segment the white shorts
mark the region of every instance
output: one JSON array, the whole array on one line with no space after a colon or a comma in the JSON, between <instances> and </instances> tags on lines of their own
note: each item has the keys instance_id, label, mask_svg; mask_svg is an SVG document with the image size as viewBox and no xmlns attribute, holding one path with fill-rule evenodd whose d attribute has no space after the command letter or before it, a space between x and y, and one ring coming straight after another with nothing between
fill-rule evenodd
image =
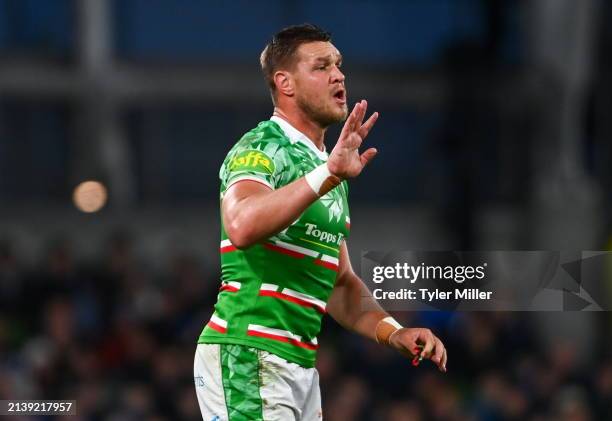
<instances>
[{"instance_id":1,"label":"white shorts","mask_svg":"<svg viewBox=\"0 0 612 421\"><path fill-rule=\"evenodd\" d=\"M204 421L322 421L322 414L318 371L314 368L306 368L279 357L269 352L246 346L230 344L198 344L195 355L194 366L194 379L197 397Z\"/></svg>"}]
</instances>

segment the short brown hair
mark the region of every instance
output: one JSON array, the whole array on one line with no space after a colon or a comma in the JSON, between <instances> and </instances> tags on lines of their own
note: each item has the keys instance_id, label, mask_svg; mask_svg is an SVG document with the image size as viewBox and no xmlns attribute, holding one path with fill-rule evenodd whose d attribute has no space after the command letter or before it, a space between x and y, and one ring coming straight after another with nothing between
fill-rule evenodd
<instances>
[{"instance_id":1,"label":"short brown hair","mask_svg":"<svg viewBox=\"0 0 612 421\"><path fill-rule=\"evenodd\" d=\"M276 87L274 81L274 73L278 70L284 68L290 68L293 64L295 53L301 44L318 41L327 42L331 40L331 34L312 24L305 23L305 24L291 26L283 29L273 36L272 40L268 43L261 54L260 59L261 66L264 77L270 89L273 101L275 101L275 97Z\"/></svg>"}]
</instances>

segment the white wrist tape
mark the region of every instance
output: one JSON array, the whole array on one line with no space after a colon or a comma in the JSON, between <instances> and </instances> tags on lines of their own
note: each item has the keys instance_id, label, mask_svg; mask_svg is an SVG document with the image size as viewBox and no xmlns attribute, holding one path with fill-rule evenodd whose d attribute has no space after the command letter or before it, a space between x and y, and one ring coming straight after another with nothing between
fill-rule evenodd
<instances>
[{"instance_id":1,"label":"white wrist tape","mask_svg":"<svg viewBox=\"0 0 612 421\"><path fill-rule=\"evenodd\" d=\"M377 324L375 329L375 333L376 341L383 344L388 345L393 334L403 327L392 317L388 316L380 320Z\"/></svg>"},{"instance_id":2,"label":"white wrist tape","mask_svg":"<svg viewBox=\"0 0 612 421\"><path fill-rule=\"evenodd\" d=\"M326 163L323 163L310 172L305 176L306 181L308 184L318 196L322 196L335 187L342 181L336 176L332 175Z\"/></svg>"},{"instance_id":3,"label":"white wrist tape","mask_svg":"<svg viewBox=\"0 0 612 421\"><path fill-rule=\"evenodd\" d=\"M397 329L400 329L404 327L392 317L390 316L389 316L381 320L391 325Z\"/></svg>"}]
</instances>

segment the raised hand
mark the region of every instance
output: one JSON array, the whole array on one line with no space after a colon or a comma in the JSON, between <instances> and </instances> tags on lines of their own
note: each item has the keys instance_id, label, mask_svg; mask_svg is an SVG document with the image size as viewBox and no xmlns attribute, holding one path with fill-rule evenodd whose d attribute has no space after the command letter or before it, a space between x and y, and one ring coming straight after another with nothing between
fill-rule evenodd
<instances>
[{"instance_id":1,"label":"raised hand","mask_svg":"<svg viewBox=\"0 0 612 421\"><path fill-rule=\"evenodd\" d=\"M376 148L369 148L360 155L359 148L378 118L378 113L374 112L364 124L363 121L367 108L367 100L362 100L356 104L352 111L346 120L339 138L328 159L327 164L330 172L335 175L343 179L355 177L360 174L367 163L370 162L377 153Z\"/></svg>"}]
</instances>

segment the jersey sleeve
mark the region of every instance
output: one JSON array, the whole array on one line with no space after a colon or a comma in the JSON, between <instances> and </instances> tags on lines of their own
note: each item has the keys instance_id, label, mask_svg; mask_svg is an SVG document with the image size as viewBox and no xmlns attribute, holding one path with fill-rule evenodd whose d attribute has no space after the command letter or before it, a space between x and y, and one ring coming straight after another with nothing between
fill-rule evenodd
<instances>
[{"instance_id":1,"label":"jersey sleeve","mask_svg":"<svg viewBox=\"0 0 612 421\"><path fill-rule=\"evenodd\" d=\"M289 166L289 157L286 149L283 144L275 139L263 139L259 137L254 139L244 138L231 150L224 161L219 174L221 182L221 195L232 185L239 181L250 180L258 182L272 189L280 187L286 183L287 170Z\"/></svg>"}]
</instances>

